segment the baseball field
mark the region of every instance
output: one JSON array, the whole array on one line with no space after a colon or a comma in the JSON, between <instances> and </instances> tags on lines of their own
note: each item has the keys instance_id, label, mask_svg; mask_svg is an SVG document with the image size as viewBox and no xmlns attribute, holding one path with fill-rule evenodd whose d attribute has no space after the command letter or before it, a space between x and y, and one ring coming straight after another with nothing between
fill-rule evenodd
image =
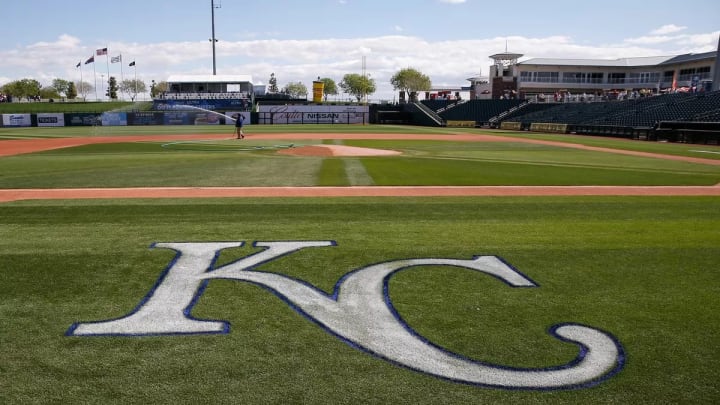
<instances>
[{"instance_id":1,"label":"baseball field","mask_svg":"<svg viewBox=\"0 0 720 405\"><path fill-rule=\"evenodd\" d=\"M719 403L720 355L720 147L520 132L397 126L306 126L248 126L245 140L233 139L232 126L0 128L0 403L208 403L405 404L536 403L559 404L598 403Z\"/></svg>"}]
</instances>

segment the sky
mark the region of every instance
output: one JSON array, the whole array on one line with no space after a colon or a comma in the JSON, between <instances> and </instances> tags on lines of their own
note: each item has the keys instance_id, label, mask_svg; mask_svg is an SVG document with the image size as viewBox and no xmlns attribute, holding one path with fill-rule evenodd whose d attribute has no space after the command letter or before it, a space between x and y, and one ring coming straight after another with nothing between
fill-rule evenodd
<instances>
[{"instance_id":1,"label":"sky","mask_svg":"<svg viewBox=\"0 0 720 405\"><path fill-rule=\"evenodd\" d=\"M389 79L402 68L413 68L430 77L434 87L457 87L469 85L467 78L488 74L492 61L488 56L506 51L523 54L521 61L536 57L553 58L609 59L716 51L720 34L720 1L612 0L594 1L572 0L525 1L437 0L214 0L214 10L209 0L0 0L0 85L29 77L48 87L55 78L78 82L81 77L101 90L108 74L117 78L144 80L149 89L151 80L164 81L172 74L212 74L212 10L214 15L217 75L251 75L254 84L266 84L273 72L280 88L291 82L302 82L312 93L312 81L319 77L328 77L339 83L346 73L368 74L376 82L377 92L369 97L373 101L397 99ZM119 63L109 64L106 56L95 57L96 63L77 65L107 46L109 57L122 55L122 73ZM339 94L336 99L347 99L349 95Z\"/></svg>"}]
</instances>

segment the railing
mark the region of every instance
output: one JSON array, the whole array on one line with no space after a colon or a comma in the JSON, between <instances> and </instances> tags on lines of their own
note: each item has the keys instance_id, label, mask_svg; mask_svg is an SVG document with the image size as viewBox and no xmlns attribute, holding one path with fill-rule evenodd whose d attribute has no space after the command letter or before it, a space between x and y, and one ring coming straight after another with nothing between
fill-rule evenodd
<instances>
[{"instance_id":1,"label":"railing","mask_svg":"<svg viewBox=\"0 0 720 405\"><path fill-rule=\"evenodd\" d=\"M638 84L654 88L659 84L672 82L672 77L661 77L657 76L651 77L618 77L603 79L580 79L568 77L567 78L547 77L538 77L534 78L519 76L520 83L551 83L564 84L583 85L590 88L592 85L617 84ZM712 75L706 72L704 73L697 73L680 75L676 78L678 82L689 82L696 78L700 80L707 80L712 79Z\"/></svg>"},{"instance_id":2,"label":"railing","mask_svg":"<svg viewBox=\"0 0 720 405\"><path fill-rule=\"evenodd\" d=\"M684 74L678 75L678 81L691 81L696 77L700 80L704 80L713 79L712 74L708 72L704 73Z\"/></svg>"},{"instance_id":3,"label":"railing","mask_svg":"<svg viewBox=\"0 0 720 405\"><path fill-rule=\"evenodd\" d=\"M468 101L466 100L457 100L456 102L447 104L445 107L441 108L435 112L438 114L456 107Z\"/></svg>"},{"instance_id":4,"label":"railing","mask_svg":"<svg viewBox=\"0 0 720 405\"><path fill-rule=\"evenodd\" d=\"M491 117L488 121L489 124L492 125L496 123L503 118L508 115L523 108L533 102L533 100L526 100L528 101L524 102L517 106L510 108L510 109L503 112L494 117Z\"/></svg>"},{"instance_id":5,"label":"railing","mask_svg":"<svg viewBox=\"0 0 720 405\"><path fill-rule=\"evenodd\" d=\"M158 95L155 99L164 100L177 100L200 99L251 99L249 93L245 92L208 93L206 92L189 92L185 93L181 92L165 92Z\"/></svg>"}]
</instances>

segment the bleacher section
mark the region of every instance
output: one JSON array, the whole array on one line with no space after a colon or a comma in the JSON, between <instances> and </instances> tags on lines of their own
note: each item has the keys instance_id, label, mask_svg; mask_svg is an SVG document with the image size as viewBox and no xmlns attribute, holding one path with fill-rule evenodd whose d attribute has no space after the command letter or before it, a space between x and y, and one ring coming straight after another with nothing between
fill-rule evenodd
<instances>
[{"instance_id":1,"label":"bleacher section","mask_svg":"<svg viewBox=\"0 0 720 405\"><path fill-rule=\"evenodd\" d=\"M685 142L699 139L703 142L720 143L717 132L720 128L720 91L695 93L683 92L618 101L554 103L529 103L523 100L472 100L455 105L452 100L423 100L422 104L429 109L435 110L444 121L474 121L477 127L490 124L494 127L499 127L502 122L516 122L520 129L528 130L533 123L537 129L539 124L565 124L560 126L547 125L548 128L564 128L568 132L639 139L656 139L656 129L660 128L658 134L678 134L663 139ZM703 123L697 129L692 123Z\"/></svg>"},{"instance_id":2,"label":"bleacher section","mask_svg":"<svg viewBox=\"0 0 720 405\"><path fill-rule=\"evenodd\" d=\"M714 92L686 93L676 93L630 100L593 103L568 103L556 104L551 107L527 112L520 115L511 115L503 117L503 121L514 121L529 125L531 123L561 123L573 125L604 125L624 127L652 127L662 121L710 121L717 120L720 113L720 91Z\"/></svg>"}]
</instances>

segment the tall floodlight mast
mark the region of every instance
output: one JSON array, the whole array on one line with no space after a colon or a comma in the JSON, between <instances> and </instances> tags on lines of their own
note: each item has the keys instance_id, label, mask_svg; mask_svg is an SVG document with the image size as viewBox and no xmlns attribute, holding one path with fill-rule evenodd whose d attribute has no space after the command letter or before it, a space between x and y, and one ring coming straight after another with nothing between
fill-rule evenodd
<instances>
[{"instance_id":1,"label":"tall floodlight mast","mask_svg":"<svg viewBox=\"0 0 720 405\"><path fill-rule=\"evenodd\" d=\"M221 4L215 4L215 0L211 0L211 9L212 31L212 37L209 41L212 42L213 68L213 75L216 75L216 47L215 45L218 40L215 37L215 25L214 12L215 8L221 8Z\"/></svg>"}]
</instances>

